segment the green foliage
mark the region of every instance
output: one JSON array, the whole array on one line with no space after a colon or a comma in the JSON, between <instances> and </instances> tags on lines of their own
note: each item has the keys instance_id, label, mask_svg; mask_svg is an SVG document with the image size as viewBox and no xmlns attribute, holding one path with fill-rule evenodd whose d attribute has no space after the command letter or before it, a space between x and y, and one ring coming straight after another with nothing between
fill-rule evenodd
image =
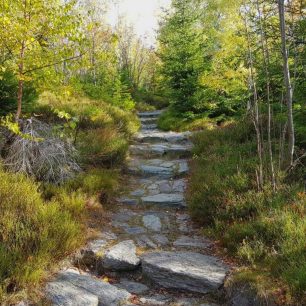
<instances>
[{"instance_id":1,"label":"green foliage","mask_svg":"<svg viewBox=\"0 0 306 306\"><path fill-rule=\"evenodd\" d=\"M188 0L178 1L174 0L172 3L173 12L167 16L160 30L159 39L161 46L159 52L162 62L162 72L171 91L172 103L178 111L183 112L192 111L196 111L196 105L199 99L199 86L198 79L203 69L203 60L201 34L196 27L199 15L195 1L186 1Z\"/></svg>"},{"instance_id":2,"label":"green foliage","mask_svg":"<svg viewBox=\"0 0 306 306\"><path fill-rule=\"evenodd\" d=\"M16 96L17 88L17 83L18 83L17 79L12 72L5 70L4 72L0 72L0 115L6 115L11 112L15 112L17 107L17 94ZM23 100L24 111L26 112L31 110L35 104L38 96L35 88L32 82L27 82L25 86Z\"/></svg>"},{"instance_id":3,"label":"green foliage","mask_svg":"<svg viewBox=\"0 0 306 306\"><path fill-rule=\"evenodd\" d=\"M58 199L47 202L43 201L36 184L23 176L4 172L1 168L0 173L1 186L0 187L0 206L1 210L0 219L0 280L1 284L0 295L0 300L3 300L7 294L24 288L36 286L45 275L45 270L52 264L62 258L68 253L72 251L82 243L83 239L82 227L80 221L84 208L84 200L76 195L69 196L62 193Z\"/></svg>"}]
</instances>

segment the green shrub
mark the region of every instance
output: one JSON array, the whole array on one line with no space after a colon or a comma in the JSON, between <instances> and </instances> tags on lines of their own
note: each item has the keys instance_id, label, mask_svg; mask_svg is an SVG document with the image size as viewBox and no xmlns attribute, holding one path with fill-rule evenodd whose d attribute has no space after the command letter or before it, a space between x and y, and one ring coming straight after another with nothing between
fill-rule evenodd
<instances>
[{"instance_id":1,"label":"green shrub","mask_svg":"<svg viewBox=\"0 0 306 306\"><path fill-rule=\"evenodd\" d=\"M38 284L41 279L45 275L45 271L50 265L78 247L82 243L83 239L82 227L80 223L75 217L80 215L84 208L84 201L74 196L70 197L66 196L62 196L60 200L61 202L53 200L49 202L44 202L36 184L24 176L5 172L0 170L0 246L0 275L1 291L0 301L7 294L26 287L32 287Z\"/></svg>"},{"instance_id":2,"label":"green shrub","mask_svg":"<svg viewBox=\"0 0 306 306\"><path fill-rule=\"evenodd\" d=\"M114 129L108 127L104 128L82 131L79 133L77 141L77 148L80 152L81 157L82 161L85 165L97 166L101 166L106 165L111 166L123 162L125 159L128 147L128 141Z\"/></svg>"}]
</instances>

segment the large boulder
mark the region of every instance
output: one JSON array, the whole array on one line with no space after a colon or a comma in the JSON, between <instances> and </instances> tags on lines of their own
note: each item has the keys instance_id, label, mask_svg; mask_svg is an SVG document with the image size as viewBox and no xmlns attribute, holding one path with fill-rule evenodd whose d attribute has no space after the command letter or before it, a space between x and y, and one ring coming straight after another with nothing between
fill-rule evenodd
<instances>
[{"instance_id":1,"label":"large boulder","mask_svg":"<svg viewBox=\"0 0 306 306\"><path fill-rule=\"evenodd\" d=\"M142 258L142 269L145 276L159 285L168 288L172 288L202 293L207 293L218 289L223 283L227 273L228 267L222 263L215 257L203 255L198 253L188 252L156 252L145 254Z\"/></svg>"}]
</instances>

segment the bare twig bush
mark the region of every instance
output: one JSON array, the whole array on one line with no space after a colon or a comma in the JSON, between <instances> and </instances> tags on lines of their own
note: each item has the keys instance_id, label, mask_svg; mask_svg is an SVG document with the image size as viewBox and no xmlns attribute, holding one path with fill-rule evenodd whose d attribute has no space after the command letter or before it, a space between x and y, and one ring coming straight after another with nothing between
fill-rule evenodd
<instances>
[{"instance_id":1,"label":"bare twig bush","mask_svg":"<svg viewBox=\"0 0 306 306\"><path fill-rule=\"evenodd\" d=\"M15 135L6 150L6 156L4 159L4 164L9 170L20 173L32 176L39 180L58 184L74 176L75 173L80 171L80 167L76 161L77 152L72 143L65 141L59 137L56 136L51 126L34 118L30 118L22 122L22 132L24 136Z\"/></svg>"}]
</instances>

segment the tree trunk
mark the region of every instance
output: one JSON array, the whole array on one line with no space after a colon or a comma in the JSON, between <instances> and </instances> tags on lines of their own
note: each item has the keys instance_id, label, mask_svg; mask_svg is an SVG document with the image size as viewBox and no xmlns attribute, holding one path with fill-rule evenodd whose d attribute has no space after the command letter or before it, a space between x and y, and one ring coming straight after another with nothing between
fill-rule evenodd
<instances>
[{"instance_id":1,"label":"tree trunk","mask_svg":"<svg viewBox=\"0 0 306 306\"><path fill-rule=\"evenodd\" d=\"M270 85L270 73L269 69L270 63L270 57L267 40L264 30L264 27L262 19L262 15L258 0L256 0L257 4L258 16L259 16L261 45L262 49L263 61L264 68L266 79L266 90L268 109L268 125L267 129L268 141L268 146L270 166L271 176L271 183L274 191L276 188L276 183L274 166L274 162L272 146L271 133L271 126L272 116L271 112Z\"/></svg>"},{"instance_id":2,"label":"tree trunk","mask_svg":"<svg viewBox=\"0 0 306 306\"><path fill-rule=\"evenodd\" d=\"M293 94L290 75L287 47L286 46L286 34L285 30L286 28L285 15L284 4L284 0L278 0L279 15L280 23L280 28L282 48L284 78L285 82L286 92L287 112L288 116L288 134L289 142L288 140L289 148L289 159L290 165L292 165L294 156L295 137L294 130L293 113L292 109L293 99Z\"/></svg>"},{"instance_id":3,"label":"tree trunk","mask_svg":"<svg viewBox=\"0 0 306 306\"><path fill-rule=\"evenodd\" d=\"M257 146L257 150L259 162L258 169L256 172L257 181L259 190L262 190L264 181L263 174L263 150L261 132L259 118L259 114L258 97L256 81L254 71L253 55L251 47L251 40L248 28L246 15L244 19L245 24L245 28L248 46L248 57L250 76L251 87L253 90L253 102L251 114L252 115L252 119L256 133Z\"/></svg>"},{"instance_id":4,"label":"tree trunk","mask_svg":"<svg viewBox=\"0 0 306 306\"><path fill-rule=\"evenodd\" d=\"M22 111L22 103L23 95L24 77L24 62L25 46L25 42L23 41L21 45L20 54L20 62L18 66L18 79L19 77L18 84L17 103L16 120L17 121L18 121L21 115Z\"/></svg>"}]
</instances>

